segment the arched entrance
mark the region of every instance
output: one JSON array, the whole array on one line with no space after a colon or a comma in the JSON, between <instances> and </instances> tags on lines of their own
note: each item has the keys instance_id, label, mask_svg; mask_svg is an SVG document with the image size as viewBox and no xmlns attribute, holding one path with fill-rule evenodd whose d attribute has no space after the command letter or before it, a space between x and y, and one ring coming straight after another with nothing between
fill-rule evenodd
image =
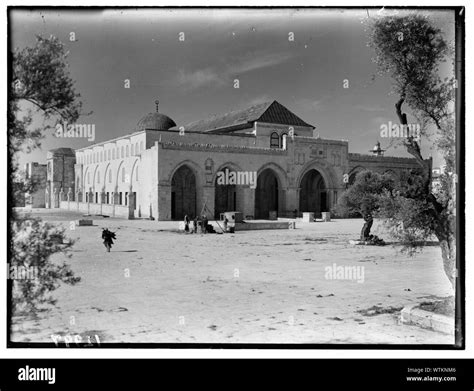
<instances>
[{"instance_id":1,"label":"arched entrance","mask_svg":"<svg viewBox=\"0 0 474 391\"><path fill-rule=\"evenodd\" d=\"M267 168L260 173L257 180L257 185L255 197L255 219L269 219L269 213L272 211L276 211L278 215L279 197L278 199L279 187L278 178L272 169Z\"/></svg>"},{"instance_id":2,"label":"arched entrance","mask_svg":"<svg viewBox=\"0 0 474 391\"><path fill-rule=\"evenodd\" d=\"M215 183L215 202L214 206L215 210L215 218L219 219L221 213L228 211L237 211L237 192L236 185L226 184L220 184L216 176ZM234 171L227 167L221 171L225 173Z\"/></svg>"},{"instance_id":3,"label":"arched entrance","mask_svg":"<svg viewBox=\"0 0 474 391\"><path fill-rule=\"evenodd\" d=\"M175 172L172 179L171 196L171 218L177 220L182 220L186 214L187 216L193 219L196 214L196 179L193 171L188 166L183 165Z\"/></svg>"},{"instance_id":4,"label":"arched entrance","mask_svg":"<svg viewBox=\"0 0 474 391\"><path fill-rule=\"evenodd\" d=\"M312 212L319 217L320 213L327 211L328 203L326 185L321 173L315 169L310 169L303 177L300 184L299 210L302 212Z\"/></svg>"}]
</instances>

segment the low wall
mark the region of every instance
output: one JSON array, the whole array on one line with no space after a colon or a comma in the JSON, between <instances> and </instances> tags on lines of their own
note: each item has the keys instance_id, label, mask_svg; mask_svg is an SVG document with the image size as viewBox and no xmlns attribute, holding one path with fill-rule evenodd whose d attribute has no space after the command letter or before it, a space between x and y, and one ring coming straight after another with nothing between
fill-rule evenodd
<instances>
[{"instance_id":1,"label":"low wall","mask_svg":"<svg viewBox=\"0 0 474 391\"><path fill-rule=\"evenodd\" d=\"M266 222L260 221L256 222L252 221L253 222L239 223L235 223L235 231L254 230L261 230L284 229L290 229L290 222L287 221L283 222L270 221Z\"/></svg>"},{"instance_id":2,"label":"low wall","mask_svg":"<svg viewBox=\"0 0 474 391\"><path fill-rule=\"evenodd\" d=\"M113 217L120 217L129 218L129 206L94 203L90 203L71 201L60 201L60 209L82 212L86 214L95 215L93 214L107 215Z\"/></svg>"}]
</instances>

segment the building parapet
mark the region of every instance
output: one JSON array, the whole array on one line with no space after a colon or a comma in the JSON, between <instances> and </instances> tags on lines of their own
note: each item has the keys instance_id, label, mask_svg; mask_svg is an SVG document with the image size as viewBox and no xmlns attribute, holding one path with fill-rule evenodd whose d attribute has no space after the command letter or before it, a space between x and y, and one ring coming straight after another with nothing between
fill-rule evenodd
<instances>
[{"instance_id":1,"label":"building parapet","mask_svg":"<svg viewBox=\"0 0 474 391\"><path fill-rule=\"evenodd\" d=\"M348 141L346 140L337 140L321 138L317 137L297 136L295 134L294 138L297 143L309 143L314 144L335 145L348 145Z\"/></svg>"},{"instance_id":2,"label":"building parapet","mask_svg":"<svg viewBox=\"0 0 474 391\"><path fill-rule=\"evenodd\" d=\"M278 149L270 148L256 147L240 146L222 145L197 143L165 142L162 141L157 143L164 149L182 150L203 151L207 151L229 153L261 154L287 156L287 150Z\"/></svg>"},{"instance_id":3,"label":"building parapet","mask_svg":"<svg viewBox=\"0 0 474 391\"><path fill-rule=\"evenodd\" d=\"M416 163L416 159L412 158L404 157L382 156L373 156L364 154L356 153L349 153L348 155L349 161L366 161L386 163L404 163L411 164Z\"/></svg>"}]
</instances>

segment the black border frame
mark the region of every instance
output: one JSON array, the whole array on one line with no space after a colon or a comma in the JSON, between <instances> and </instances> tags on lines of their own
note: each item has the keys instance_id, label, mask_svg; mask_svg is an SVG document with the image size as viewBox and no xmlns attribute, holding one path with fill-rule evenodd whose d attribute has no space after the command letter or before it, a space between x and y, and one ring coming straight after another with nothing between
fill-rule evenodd
<instances>
[{"instance_id":1,"label":"black border frame","mask_svg":"<svg viewBox=\"0 0 474 391\"><path fill-rule=\"evenodd\" d=\"M456 193L457 232L456 239L456 266L457 270L455 298L456 302L455 313L455 341L454 345L434 344L401 344L397 345L387 344L322 344L286 343L282 344L274 343L200 343L109 343L105 342L91 349L193 349L289 349L306 350L310 349L359 350L465 350L465 10L465 6L295 6L176 6L172 5L160 6L95 6L7 6L7 85L11 85L12 69L11 24L10 11L19 10L96 11L111 9L158 9L171 10L194 9L198 10L207 9L325 9L355 9L378 10L382 8L389 10L452 10L455 14L455 72L458 85L455 104L456 136L456 155L458 178ZM12 284L11 280L7 279L7 328L7 349L42 348L69 349L89 349L72 344L69 348L62 344L57 347L54 343L30 342L11 342L10 335L12 320L11 295ZM10 222L12 218L13 195L8 185L7 195L7 263L10 258L11 252L10 245L11 241ZM8 150L8 143L7 148L8 154L7 158L8 182L10 182L12 158ZM10 102L10 89L7 87L7 104Z\"/></svg>"}]
</instances>

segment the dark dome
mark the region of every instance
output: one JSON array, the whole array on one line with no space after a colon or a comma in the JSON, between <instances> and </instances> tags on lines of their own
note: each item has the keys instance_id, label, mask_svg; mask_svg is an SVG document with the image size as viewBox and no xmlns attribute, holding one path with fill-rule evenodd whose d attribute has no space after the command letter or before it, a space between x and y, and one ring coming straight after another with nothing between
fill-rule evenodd
<instances>
[{"instance_id":1,"label":"dark dome","mask_svg":"<svg viewBox=\"0 0 474 391\"><path fill-rule=\"evenodd\" d=\"M148 130L168 130L171 128L176 126L176 123L169 117L163 114L156 112L152 112L143 117L137 124L136 129L137 131Z\"/></svg>"},{"instance_id":2,"label":"dark dome","mask_svg":"<svg viewBox=\"0 0 474 391\"><path fill-rule=\"evenodd\" d=\"M47 151L50 156L62 156L64 155L75 156L75 152L73 149L69 148L64 148L58 148Z\"/></svg>"}]
</instances>

